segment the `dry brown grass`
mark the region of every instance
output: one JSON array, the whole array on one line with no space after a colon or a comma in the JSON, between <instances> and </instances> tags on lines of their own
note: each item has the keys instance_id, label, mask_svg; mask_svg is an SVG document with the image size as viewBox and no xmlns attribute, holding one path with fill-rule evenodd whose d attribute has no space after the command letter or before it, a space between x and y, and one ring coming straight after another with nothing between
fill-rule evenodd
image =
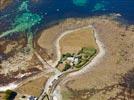
<instances>
[{"instance_id":1,"label":"dry brown grass","mask_svg":"<svg viewBox=\"0 0 134 100\"><path fill-rule=\"evenodd\" d=\"M5 95L5 93L0 93L0 100L3 100Z\"/></svg>"},{"instance_id":2,"label":"dry brown grass","mask_svg":"<svg viewBox=\"0 0 134 100\"><path fill-rule=\"evenodd\" d=\"M78 20L78 22L73 19L68 19L64 21L63 21L60 23L42 31L40 36L37 40L37 45L44 49L44 50L49 56L53 55L52 58L52 60L55 60L56 57L55 46L54 46L57 39L62 33L68 30L73 29L74 29L85 26L87 24L86 22L80 23Z\"/></svg>"},{"instance_id":3,"label":"dry brown grass","mask_svg":"<svg viewBox=\"0 0 134 100\"><path fill-rule=\"evenodd\" d=\"M78 92L75 94L74 94L70 96L75 98L69 98L69 95L67 100L111 100L108 98L113 97L115 97L121 90L120 88L112 87L114 85L119 84L119 83L121 76L122 75L126 73L133 68L134 61L133 57L134 57L133 53L132 53L134 49L134 41L133 43L134 36L134 32L130 30L118 23L110 20L98 19L97 18L91 21L90 19L89 22L94 23L94 25L98 33L101 40L105 45L106 49L106 54L103 60L101 60L101 62L95 66L88 72L78 76L79 77L70 77L71 79L68 83L67 81L68 84L63 85L63 93L68 89L64 88L67 86L71 88L73 91L77 90ZM94 95L88 98L90 99L78 99L77 97L77 93L82 97L83 96L87 97L89 92L90 94L93 87L96 90L95 93ZM107 93L103 93L103 92L103 89L107 91ZM96 92L96 91L101 90L102 90L101 92ZM87 90L87 92L83 92L82 94L82 91L84 91ZM109 87L109 91L107 90ZM128 100L130 99L126 99L124 100ZM73 80L75 81L70 81Z\"/></svg>"},{"instance_id":4,"label":"dry brown grass","mask_svg":"<svg viewBox=\"0 0 134 100\"><path fill-rule=\"evenodd\" d=\"M62 84L61 90L62 89L63 90L62 93L70 93L68 94L70 95L66 94L66 98L63 99L68 100L78 100L77 96L75 94L75 96L76 98L71 99L70 97L74 96L74 95L71 95L70 91L67 90L66 85L74 90L74 91L77 90L80 96L84 98L79 100L107 100L111 97L113 97L117 95L121 90L120 88L112 87L114 85L118 84L120 80L120 75L127 73L127 71L131 70L133 68L134 62L134 57L133 53L134 49L134 36L133 27L131 28L127 28L118 23L108 19L109 18L103 17L102 18L86 19L79 21L75 20L71 20L67 22L72 24L68 26L73 26L82 25L84 22L84 25L94 24L94 25L97 30L101 41L105 44L106 50L106 54L104 58L99 64L95 66L88 72L78 76L79 77L71 77L71 79L68 84ZM88 93L92 93L92 89L93 87L96 91L101 90L107 90L108 88L112 91L109 92L109 90L106 94L102 91L103 92L94 92L97 94L93 94L93 96L89 99L84 99L87 95L88 97ZM54 30L51 28L49 31L51 30L53 33L55 38L57 30L60 30L61 26L56 26ZM50 35L49 32L45 35L43 36L45 37L44 39L41 35L40 39L42 39L42 41L46 39L48 34ZM47 43L45 44L49 46L53 43L52 41L47 44ZM43 45L45 49L46 48L44 42L42 42L42 47ZM76 46L77 49L79 49L76 44L72 46ZM70 44L66 43L66 48L68 45ZM66 27L67 24L68 23L64 23ZM62 48L62 52L67 52L63 50ZM86 92L85 93L85 88L88 91ZM52 37L54 36L51 33ZM54 39L54 38L52 39L53 41ZM75 81L70 81L73 80ZM127 100L129 99L124 99ZM79 92L80 90L80 94Z\"/></svg>"},{"instance_id":5,"label":"dry brown grass","mask_svg":"<svg viewBox=\"0 0 134 100\"><path fill-rule=\"evenodd\" d=\"M53 52L54 54L53 49L53 45L54 41L58 38L58 33L57 35L58 31L57 33L58 29L60 29L60 27L58 26L56 26L49 29L45 30L41 33L41 35L38 40L37 43L40 47L46 50L46 51L50 56Z\"/></svg>"},{"instance_id":6,"label":"dry brown grass","mask_svg":"<svg viewBox=\"0 0 134 100\"><path fill-rule=\"evenodd\" d=\"M32 95L35 96L39 96L42 91L43 88L45 83L47 80L47 78L45 77L41 77L41 78L31 81L24 85L16 89L17 93L24 94Z\"/></svg>"},{"instance_id":7,"label":"dry brown grass","mask_svg":"<svg viewBox=\"0 0 134 100\"><path fill-rule=\"evenodd\" d=\"M93 34L93 30L88 28L84 29L82 29L78 31L74 32L73 32L62 37L62 40L61 38L60 43L61 53L64 54L69 52L70 53L77 53L80 49L81 51L81 48L85 47L96 48L96 44Z\"/></svg>"}]
</instances>

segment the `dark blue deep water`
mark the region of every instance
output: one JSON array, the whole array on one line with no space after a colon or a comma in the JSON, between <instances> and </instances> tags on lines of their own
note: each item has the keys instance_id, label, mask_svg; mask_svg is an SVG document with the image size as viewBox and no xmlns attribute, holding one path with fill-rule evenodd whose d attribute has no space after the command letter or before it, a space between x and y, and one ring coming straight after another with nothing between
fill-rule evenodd
<instances>
[{"instance_id":1,"label":"dark blue deep water","mask_svg":"<svg viewBox=\"0 0 134 100\"><path fill-rule=\"evenodd\" d=\"M86 4L82 6L76 5L73 2L73 0L39 0L41 1L37 3L30 7L33 12L37 12L38 13L43 14L47 24L47 22L49 22L54 21L58 19L60 19L72 17L87 17L97 15L101 15L113 13L118 13L122 15L122 18L130 23L134 23L134 0L87 0ZM98 2L99 3L105 6L97 10L93 10ZM46 15L44 14L47 13Z\"/></svg>"},{"instance_id":2,"label":"dark blue deep water","mask_svg":"<svg viewBox=\"0 0 134 100\"><path fill-rule=\"evenodd\" d=\"M134 0L31 0L31 1L29 0L27 7L28 11L32 13L37 14L42 17L41 23L39 24L44 25L46 25L50 23L52 23L58 20L69 18L73 18L78 17L82 18L96 16L115 13L121 15L121 19L122 19L128 23L130 24L134 24ZM16 20L15 18L25 12L26 11L19 11L18 9L22 3L23 2L27 0L14 0L14 2L4 9L0 11L0 32L5 31L9 29L13 28L12 23ZM35 24L34 27L36 26Z\"/></svg>"}]
</instances>

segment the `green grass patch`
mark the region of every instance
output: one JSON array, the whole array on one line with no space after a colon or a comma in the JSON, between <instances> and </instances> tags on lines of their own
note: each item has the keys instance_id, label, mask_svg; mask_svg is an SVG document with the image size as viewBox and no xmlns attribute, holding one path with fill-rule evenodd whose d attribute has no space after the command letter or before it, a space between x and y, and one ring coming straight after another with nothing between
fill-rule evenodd
<instances>
[{"instance_id":1,"label":"green grass patch","mask_svg":"<svg viewBox=\"0 0 134 100\"><path fill-rule=\"evenodd\" d=\"M60 61L58 62L57 69L59 65L60 64L64 64L65 67L64 68L62 71L65 71L71 68L75 68L73 67L78 68L80 68L84 66L96 53L98 51L94 48L84 47L77 53L72 53L74 54L69 53L63 54L61 57ZM67 59L68 57L77 58L78 58L78 60L77 64L73 64L72 67L69 62L68 64L69 61Z\"/></svg>"},{"instance_id":2,"label":"green grass patch","mask_svg":"<svg viewBox=\"0 0 134 100\"><path fill-rule=\"evenodd\" d=\"M14 100L14 99L17 94L17 93L11 90L7 90L5 93L5 95L4 100Z\"/></svg>"}]
</instances>

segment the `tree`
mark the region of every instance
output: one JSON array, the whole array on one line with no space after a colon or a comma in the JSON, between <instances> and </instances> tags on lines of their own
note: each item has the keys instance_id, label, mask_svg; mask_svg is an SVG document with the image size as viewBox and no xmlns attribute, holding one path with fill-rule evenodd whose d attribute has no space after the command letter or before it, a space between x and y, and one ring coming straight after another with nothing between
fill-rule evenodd
<instances>
[{"instance_id":1,"label":"tree","mask_svg":"<svg viewBox=\"0 0 134 100\"><path fill-rule=\"evenodd\" d=\"M65 66L66 67L62 70L65 71L71 68L71 65L67 63L66 62Z\"/></svg>"},{"instance_id":2,"label":"tree","mask_svg":"<svg viewBox=\"0 0 134 100\"><path fill-rule=\"evenodd\" d=\"M8 90L4 93L6 94L4 98L6 100L14 100L14 99L17 94L17 93L11 90Z\"/></svg>"}]
</instances>

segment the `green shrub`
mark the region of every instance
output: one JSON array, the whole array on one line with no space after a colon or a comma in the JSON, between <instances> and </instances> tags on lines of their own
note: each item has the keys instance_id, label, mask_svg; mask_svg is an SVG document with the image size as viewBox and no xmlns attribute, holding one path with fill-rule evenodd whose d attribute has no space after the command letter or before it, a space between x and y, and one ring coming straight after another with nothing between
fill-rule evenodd
<instances>
[{"instance_id":1,"label":"green shrub","mask_svg":"<svg viewBox=\"0 0 134 100\"><path fill-rule=\"evenodd\" d=\"M69 53L65 53L67 54L62 54L60 62L61 60L62 62L66 60L68 56L69 57L73 56Z\"/></svg>"},{"instance_id":2,"label":"green shrub","mask_svg":"<svg viewBox=\"0 0 134 100\"><path fill-rule=\"evenodd\" d=\"M66 57L70 57L73 56L69 53L66 53L65 55Z\"/></svg>"},{"instance_id":3,"label":"green shrub","mask_svg":"<svg viewBox=\"0 0 134 100\"><path fill-rule=\"evenodd\" d=\"M4 93L6 94L4 98L4 100L14 100L14 99L17 94L17 93L11 90L8 90Z\"/></svg>"},{"instance_id":4,"label":"green shrub","mask_svg":"<svg viewBox=\"0 0 134 100\"><path fill-rule=\"evenodd\" d=\"M66 67L62 70L65 71L71 68L71 65L67 63L66 62L65 66Z\"/></svg>"},{"instance_id":5,"label":"green shrub","mask_svg":"<svg viewBox=\"0 0 134 100\"><path fill-rule=\"evenodd\" d=\"M67 60L68 57L71 57L75 55L77 56L79 60L77 65L74 66L77 68L83 67L83 65L84 65L88 62L90 58L96 54L96 49L94 48L84 47L77 53L72 53L74 54L69 53L63 54L60 61L62 61L62 63ZM66 62L65 67L63 70L64 71L68 70L68 69L72 67L67 63Z\"/></svg>"}]
</instances>

